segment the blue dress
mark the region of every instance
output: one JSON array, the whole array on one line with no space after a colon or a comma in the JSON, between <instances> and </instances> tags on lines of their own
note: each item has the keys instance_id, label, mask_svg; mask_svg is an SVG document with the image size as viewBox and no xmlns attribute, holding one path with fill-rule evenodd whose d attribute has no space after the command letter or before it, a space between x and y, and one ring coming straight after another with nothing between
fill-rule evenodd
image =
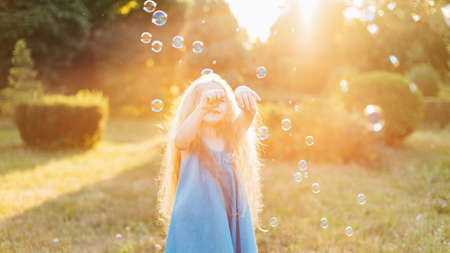
<instances>
[{"instance_id":1,"label":"blue dress","mask_svg":"<svg viewBox=\"0 0 450 253\"><path fill-rule=\"evenodd\" d=\"M219 175L223 181L225 190L202 166L194 152L187 156L181 165L179 179L166 242L165 253L253 253L258 252L247 198L244 187L238 183L232 169L231 153L225 150L220 152L214 150L203 141L220 167ZM232 214L226 211L232 209Z\"/></svg>"}]
</instances>

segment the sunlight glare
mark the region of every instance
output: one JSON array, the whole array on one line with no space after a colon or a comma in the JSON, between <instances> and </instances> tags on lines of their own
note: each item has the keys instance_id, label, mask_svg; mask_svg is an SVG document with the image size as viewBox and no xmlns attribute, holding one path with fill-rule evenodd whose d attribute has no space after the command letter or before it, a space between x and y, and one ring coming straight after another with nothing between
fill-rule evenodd
<instances>
[{"instance_id":1,"label":"sunlight glare","mask_svg":"<svg viewBox=\"0 0 450 253\"><path fill-rule=\"evenodd\" d=\"M301 19L303 24L309 24L312 22L315 10L317 6L317 0L298 0L299 2L300 9L301 15Z\"/></svg>"},{"instance_id":2,"label":"sunlight glare","mask_svg":"<svg viewBox=\"0 0 450 253\"><path fill-rule=\"evenodd\" d=\"M235 17L237 21L239 26L246 29L250 39L250 41L255 42L257 38L264 42L267 40L270 34L270 28L281 14L280 6L284 3L284 0L248 0L244 1L238 0L226 0L228 3L231 11Z\"/></svg>"}]
</instances>

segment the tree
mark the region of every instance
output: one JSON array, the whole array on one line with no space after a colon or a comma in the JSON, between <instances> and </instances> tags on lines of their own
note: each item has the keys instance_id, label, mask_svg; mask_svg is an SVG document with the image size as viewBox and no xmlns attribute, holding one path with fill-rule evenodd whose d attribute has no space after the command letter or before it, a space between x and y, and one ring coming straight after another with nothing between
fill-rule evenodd
<instances>
[{"instance_id":1,"label":"tree","mask_svg":"<svg viewBox=\"0 0 450 253\"><path fill-rule=\"evenodd\" d=\"M183 83L195 79L200 76L201 70L207 67L212 68L215 72L219 74L233 86L243 81L242 75L242 71L246 66L247 53L244 44L247 35L242 31L238 29L238 23L231 12L227 3L223 0L198 0L187 10L187 21L182 31L182 35L185 39L185 46L186 50L180 68L179 82ZM192 52L192 43L197 40L204 42L204 48L202 52L198 54Z\"/></svg>"},{"instance_id":2,"label":"tree","mask_svg":"<svg viewBox=\"0 0 450 253\"><path fill-rule=\"evenodd\" d=\"M16 43L13 51L13 55L11 61L12 66L9 71L8 83L8 87L2 90L0 94L4 101L2 108L3 113L8 116L12 116L13 114L16 103L33 96L39 96L43 94L43 87L42 82L36 79L37 73L34 69L34 62L31 56L31 52L28 48L24 39L19 39Z\"/></svg>"}]
</instances>

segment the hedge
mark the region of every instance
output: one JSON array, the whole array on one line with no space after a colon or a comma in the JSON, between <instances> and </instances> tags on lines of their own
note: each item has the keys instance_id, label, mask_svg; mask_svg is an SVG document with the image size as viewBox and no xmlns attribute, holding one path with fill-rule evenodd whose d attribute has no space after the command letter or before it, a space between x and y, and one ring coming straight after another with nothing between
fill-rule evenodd
<instances>
[{"instance_id":1,"label":"hedge","mask_svg":"<svg viewBox=\"0 0 450 253\"><path fill-rule=\"evenodd\" d=\"M348 92L336 92L337 97L344 105L348 111L362 114L365 107L370 104L377 105L382 108L385 121L385 125L380 133L387 144L395 144L400 142L415 130L422 120L423 114L423 96L418 89L412 89L415 87L410 87L410 82L400 74L385 72L368 72L360 75L348 83Z\"/></svg>"},{"instance_id":2,"label":"hedge","mask_svg":"<svg viewBox=\"0 0 450 253\"><path fill-rule=\"evenodd\" d=\"M66 148L92 148L101 140L108 115L109 108L108 101L101 93L83 90L72 96L56 95L45 95L40 99L35 99L18 104L15 114L15 122L20 132L22 140L29 146L47 149Z\"/></svg>"},{"instance_id":3,"label":"hedge","mask_svg":"<svg viewBox=\"0 0 450 253\"><path fill-rule=\"evenodd\" d=\"M262 121L261 125L266 125L269 129L269 138L263 141L262 157L284 160L298 160L303 159L326 162L359 162L363 163L370 162L378 158L378 154L376 146L376 135L369 131L364 121L359 115L351 114L345 111L343 107L336 104L328 100L309 98L304 98L302 102L298 104L300 109L296 112L293 105L287 105L280 103L264 103L260 105L259 110L261 115ZM281 121L287 117L291 122L291 128L288 132L281 129ZM305 138L312 135L314 141L313 145L307 146Z\"/></svg>"}]
</instances>

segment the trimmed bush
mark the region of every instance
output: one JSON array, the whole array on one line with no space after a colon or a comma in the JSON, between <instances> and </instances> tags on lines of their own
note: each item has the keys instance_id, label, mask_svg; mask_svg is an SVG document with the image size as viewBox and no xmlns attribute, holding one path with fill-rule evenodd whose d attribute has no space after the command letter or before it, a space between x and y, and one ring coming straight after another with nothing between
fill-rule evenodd
<instances>
[{"instance_id":1,"label":"trimmed bush","mask_svg":"<svg viewBox=\"0 0 450 253\"><path fill-rule=\"evenodd\" d=\"M414 66L408 71L406 75L411 81L415 83L422 92L424 96L435 96L439 93L440 79L438 72L430 65L426 64L420 64Z\"/></svg>"},{"instance_id":2,"label":"trimmed bush","mask_svg":"<svg viewBox=\"0 0 450 253\"><path fill-rule=\"evenodd\" d=\"M425 98L424 117L424 124L431 126L437 126L441 128L445 128L450 122L450 100L441 98Z\"/></svg>"},{"instance_id":3,"label":"trimmed bush","mask_svg":"<svg viewBox=\"0 0 450 253\"><path fill-rule=\"evenodd\" d=\"M262 141L263 145L262 156L269 158L274 158L278 160L298 160L302 159L327 162L350 162L352 161L365 163L370 162L378 158L376 147L376 137L367 127L364 121L357 115L352 115L345 111L343 107L335 104L328 100L323 100L310 98L306 98L299 104L300 108L297 112L293 106L289 106L278 103L265 103L260 105L259 110L261 114L263 122L269 129L269 139ZM292 128L288 131L281 130L281 121L285 118L290 119ZM308 146L305 141L306 136L312 136L314 141L314 145Z\"/></svg>"},{"instance_id":4,"label":"trimmed bush","mask_svg":"<svg viewBox=\"0 0 450 253\"><path fill-rule=\"evenodd\" d=\"M410 88L408 80L399 74L384 72L371 72L362 74L348 83L348 92L337 92L337 97L341 100L348 111L362 114L366 106L371 104L380 106L383 110L384 114L385 124L380 134L382 135L386 143L393 144L400 142L414 130L422 120L423 112L423 96L419 90Z\"/></svg>"},{"instance_id":5,"label":"trimmed bush","mask_svg":"<svg viewBox=\"0 0 450 253\"><path fill-rule=\"evenodd\" d=\"M15 122L20 132L22 140L28 145L45 149L68 148L89 148L93 147L101 140L108 115L108 101L100 92L80 91L75 96L54 95L46 95L39 99L35 99L21 103L17 106L15 116Z\"/></svg>"}]
</instances>

